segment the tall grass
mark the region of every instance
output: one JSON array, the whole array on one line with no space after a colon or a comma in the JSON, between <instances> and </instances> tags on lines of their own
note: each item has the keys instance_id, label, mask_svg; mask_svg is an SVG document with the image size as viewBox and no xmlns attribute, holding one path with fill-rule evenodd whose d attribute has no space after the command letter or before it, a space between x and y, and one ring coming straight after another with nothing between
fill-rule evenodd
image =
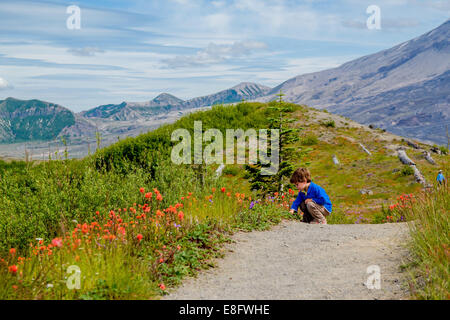
<instances>
[{"instance_id":1,"label":"tall grass","mask_svg":"<svg viewBox=\"0 0 450 320\"><path fill-rule=\"evenodd\" d=\"M450 206L450 197L448 184L436 187L429 193L422 194L413 205L409 211L405 213L406 217L415 222L410 224L412 238L411 247L414 258L417 265L415 271L415 278L411 283L411 288L415 297L421 299L450 299L450 226L449 222Z\"/></svg>"},{"instance_id":2,"label":"tall grass","mask_svg":"<svg viewBox=\"0 0 450 320\"><path fill-rule=\"evenodd\" d=\"M404 195L399 197L399 203L391 205L387 216L388 222L403 221L407 220L410 228L411 239L410 244L410 250L412 254L412 260L411 267L412 277L410 283L410 287L413 297L420 299L450 299L450 225L449 221L450 207L449 183L446 183L441 185L437 184L431 189L426 190L418 194ZM445 176L448 177L449 172L448 159Z\"/></svg>"}]
</instances>

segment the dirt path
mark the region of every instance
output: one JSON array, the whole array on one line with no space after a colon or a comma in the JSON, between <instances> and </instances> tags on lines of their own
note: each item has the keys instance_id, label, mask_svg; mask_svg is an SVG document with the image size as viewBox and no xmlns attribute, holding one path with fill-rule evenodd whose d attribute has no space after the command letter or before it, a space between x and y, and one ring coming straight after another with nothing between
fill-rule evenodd
<instances>
[{"instance_id":1,"label":"dirt path","mask_svg":"<svg viewBox=\"0 0 450 320\"><path fill-rule=\"evenodd\" d=\"M197 278L186 279L180 287L162 298L165 299L329 299L406 299L408 294L404 281L406 275L400 271L399 266L407 259L407 251L404 245L408 235L408 228L406 224L351 225L310 225L295 221L284 221L267 232L236 233L233 237L235 243L225 245L225 258L217 260L217 267L201 272ZM379 266L381 273L381 289L369 289L364 284L370 275L366 269L373 264Z\"/></svg>"}]
</instances>

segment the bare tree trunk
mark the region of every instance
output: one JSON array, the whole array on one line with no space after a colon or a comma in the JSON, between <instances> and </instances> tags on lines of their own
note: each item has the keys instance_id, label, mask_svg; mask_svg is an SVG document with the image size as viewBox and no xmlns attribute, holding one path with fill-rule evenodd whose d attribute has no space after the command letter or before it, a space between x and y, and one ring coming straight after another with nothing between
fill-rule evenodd
<instances>
[{"instance_id":1,"label":"bare tree trunk","mask_svg":"<svg viewBox=\"0 0 450 320\"><path fill-rule=\"evenodd\" d=\"M417 168L415 163L407 156L406 152L402 149L398 149L397 152L398 152L398 156L400 160L403 164L408 165L414 170L414 177L416 181L417 182L421 184L427 188L431 186L426 182L425 178L418 168Z\"/></svg>"},{"instance_id":2,"label":"bare tree trunk","mask_svg":"<svg viewBox=\"0 0 450 320\"><path fill-rule=\"evenodd\" d=\"M414 171L414 175L415 179L418 183L420 183L426 187L428 187L429 186L424 177L420 171L416 166L417 165L413 165L409 166L412 167Z\"/></svg>"},{"instance_id":3,"label":"bare tree trunk","mask_svg":"<svg viewBox=\"0 0 450 320\"><path fill-rule=\"evenodd\" d=\"M426 160L430 163L434 165L436 165L436 163L432 157L431 156L430 152L426 151L423 152L423 153Z\"/></svg>"},{"instance_id":4,"label":"bare tree trunk","mask_svg":"<svg viewBox=\"0 0 450 320\"><path fill-rule=\"evenodd\" d=\"M397 152L398 152L398 156L401 162L406 165L415 165L415 164L407 155L404 149L398 149Z\"/></svg>"},{"instance_id":5,"label":"bare tree trunk","mask_svg":"<svg viewBox=\"0 0 450 320\"><path fill-rule=\"evenodd\" d=\"M360 143L359 144L363 150L365 152L370 155L371 155L371 153L365 146Z\"/></svg>"},{"instance_id":6,"label":"bare tree trunk","mask_svg":"<svg viewBox=\"0 0 450 320\"><path fill-rule=\"evenodd\" d=\"M414 143L413 141L407 140L406 139L406 143L410 146L416 149L419 149L420 148L418 144Z\"/></svg>"}]
</instances>

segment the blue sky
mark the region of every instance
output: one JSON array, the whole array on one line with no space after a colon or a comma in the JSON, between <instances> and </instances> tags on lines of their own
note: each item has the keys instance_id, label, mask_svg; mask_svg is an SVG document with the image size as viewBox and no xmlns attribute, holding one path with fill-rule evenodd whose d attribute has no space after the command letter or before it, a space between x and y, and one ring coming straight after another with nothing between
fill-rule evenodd
<instances>
[{"instance_id":1,"label":"blue sky","mask_svg":"<svg viewBox=\"0 0 450 320\"><path fill-rule=\"evenodd\" d=\"M89 109L98 105L126 101L147 101L164 91L183 99L187 99L216 92L246 81L275 86L288 79L297 75L331 68L358 57L377 52L418 36L440 25L450 17L450 0L270 0L145 0L20 1L0 1L0 98L39 99L60 104L76 112ZM369 30L366 26L368 15L365 10L371 4L381 8L381 30ZM81 11L81 28L76 30L67 29L66 22L70 15L65 11L69 5L77 5Z\"/></svg>"}]
</instances>

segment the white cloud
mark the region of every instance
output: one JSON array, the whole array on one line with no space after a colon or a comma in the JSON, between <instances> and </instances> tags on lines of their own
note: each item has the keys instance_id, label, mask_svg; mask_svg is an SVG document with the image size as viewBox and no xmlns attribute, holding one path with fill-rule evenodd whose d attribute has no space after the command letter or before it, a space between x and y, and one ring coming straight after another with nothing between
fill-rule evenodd
<instances>
[{"instance_id":1,"label":"white cloud","mask_svg":"<svg viewBox=\"0 0 450 320\"><path fill-rule=\"evenodd\" d=\"M177 56L172 58L161 60L170 68L186 67L190 66L215 64L220 63L231 59L238 58L249 55L256 51L262 50L267 48L266 43L255 41L238 41L227 45L219 45L211 42L207 47L199 51L195 55Z\"/></svg>"},{"instance_id":2,"label":"white cloud","mask_svg":"<svg viewBox=\"0 0 450 320\"><path fill-rule=\"evenodd\" d=\"M6 80L0 77L0 90L4 89L8 89L12 87Z\"/></svg>"}]
</instances>

